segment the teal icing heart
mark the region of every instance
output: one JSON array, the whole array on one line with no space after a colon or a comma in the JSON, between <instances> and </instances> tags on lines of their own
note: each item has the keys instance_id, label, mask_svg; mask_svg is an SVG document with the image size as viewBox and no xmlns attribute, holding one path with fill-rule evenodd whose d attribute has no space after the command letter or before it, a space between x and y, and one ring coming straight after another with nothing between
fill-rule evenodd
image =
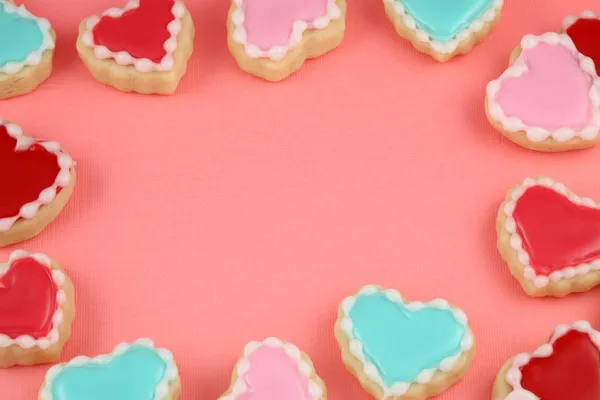
<instances>
[{"instance_id":1,"label":"teal icing heart","mask_svg":"<svg viewBox=\"0 0 600 400\"><path fill-rule=\"evenodd\" d=\"M158 400L165 399L169 392L171 383L177 379L178 373L171 353L165 349L155 349L151 341L146 339L141 339L132 344L122 344L116 347L112 354L100 356L94 358L80 357L75 358L65 365L59 365L50 369L46 378L45 385L40 395L40 400Z\"/></svg>"},{"instance_id":2,"label":"teal icing heart","mask_svg":"<svg viewBox=\"0 0 600 400\"><path fill-rule=\"evenodd\" d=\"M42 53L46 50L54 47L54 41L50 33L50 24L46 20L38 18L29 13L23 6L18 7L4 0L0 0L0 72L17 72L12 69L21 68L23 64L31 65L35 64L39 64ZM3 71L4 67L9 67L10 63L17 66L8 71Z\"/></svg>"},{"instance_id":3,"label":"teal icing heart","mask_svg":"<svg viewBox=\"0 0 600 400\"><path fill-rule=\"evenodd\" d=\"M441 42L447 42L453 39L462 31L468 28L474 22L481 18L487 10L493 6L494 0L395 0L403 5L406 13L414 19L418 28L424 31L434 40Z\"/></svg>"},{"instance_id":4,"label":"teal icing heart","mask_svg":"<svg viewBox=\"0 0 600 400\"><path fill-rule=\"evenodd\" d=\"M374 286L365 286L357 295L345 299L342 305L344 316L341 322L341 329L350 341L350 352L361 361L366 375L381 386L386 395L403 395L414 382L427 383L438 370L449 372L463 353L471 349L473 345L473 336L468 328L466 315L460 310L452 307L444 300L439 299L426 303L417 302L405 303L398 292L394 290L381 290Z\"/></svg>"}]
</instances>

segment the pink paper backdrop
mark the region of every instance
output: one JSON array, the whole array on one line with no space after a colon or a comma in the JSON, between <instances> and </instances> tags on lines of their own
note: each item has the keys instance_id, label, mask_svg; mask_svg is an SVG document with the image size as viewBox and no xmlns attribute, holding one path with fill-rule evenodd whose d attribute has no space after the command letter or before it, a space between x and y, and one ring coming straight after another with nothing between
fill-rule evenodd
<instances>
[{"instance_id":1,"label":"pink paper backdrop","mask_svg":"<svg viewBox=\"0 0 600 400\"><path fill-rule=\"evenodd\" d=\"M266 83L241 72L227 50L225 20L228 5L222 0L188 0L197 28L196 49L176 96L164 98L119 93L94 81L75 54L77 24L85 16L119 4L119 0L28 0L27 7L52 21L59 39L52 79L33 94L0 103L1 117L20 123L30 135L59 140L78 160L79 185L67 209L42 235L18 247L51 255L63 265L76 284L78 315L62 358L108 352L116 343L147 336L175 352L184 386L182 399L215 399L227 388L232 367L246 342L272 335L294 342L311 355L330 392L330 399L365 400L369 398L343 367L332 331L339 302L366 282L395 287L410 299L447 298L467 311L478 342L478 355L465 380L441 396L442 400L487 399L497 370L508 357L538 345L556 324L584 318L599 326L598 290L560 300L527 298L495 251L495 213L508 188L528 175L547 174L562 181L580 194L600 199L600 148L569 154L544 155L521 149L490 128L483 110L484 86L506 67L509 54L524 34L557 30L564 16L597 6L596 0L508 0L500 27L468 56L440 66L395 35L379 0L350 0L348 10L346 39L339 49L317 61L309 62L297 76L278 84ZM34 400L48 366L0 371L1 399ZM13 248L0 251L3 260Z\"/></svg>"}]
</instances>

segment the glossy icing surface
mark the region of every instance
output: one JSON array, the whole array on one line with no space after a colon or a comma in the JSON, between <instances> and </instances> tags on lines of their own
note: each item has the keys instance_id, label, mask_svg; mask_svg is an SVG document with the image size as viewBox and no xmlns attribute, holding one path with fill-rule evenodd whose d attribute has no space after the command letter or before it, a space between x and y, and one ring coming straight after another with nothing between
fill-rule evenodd
<instances>
[{"instance_id":1,"label":"glossy icing surface","mask_svg":"<svg viewBox=\"0 0 600 400\"><path fill-rule=\"evenodd\" d=\"M14 12L7 12L5 8L4 1L0 1L0 68L10 62L24 62L31 53L39 49L43 43L43 33L36 21L22 16Z\"/></svg>"},{"instance_id":2,"label":"glossy icing surface","mask_svg":"<svg viewBox=\"0 0 600 400\"><path fill-rule=\"evenodd\" d=\"M543 128L552 131L566 127L578 130L584 128L590 124L593 114L593 108L590 96L590 90L593 84L591 76L581 69L579 58L567 48L561 45L552 45L546 42L540 42L535 47L523 50L521 55L527 68L526 72L516 77L506 77L502 82L495 99L502 109L507 117L513 117L517 118L527 125Z\"/></svg>"},{"instance_id":3,"label":"glossy icing surface","mask_svg":"<svg viewBox=\"0 0 600 400\"><path fill-rule=\"evenodd\" d=\"M521 368L522 376L521 384L523 388L533 393L542 400L596 400L600 398L600 353L590 338L588 334L572 330L555 341L553 345L553 353L548 357L531 359L528 364Z\"/></svg>"},{"instance_id":4,"label":"glossy icing surface","mask_svg":"<svg viewBox=\"0 0 600 400\"><path fill-rule=\"evenodd\" d=\"M24 151L15 151L16 140L9 136L4 125L0 125L0 172L0 199L0 218L7 218L16 216L23 205L35 201L43 190L53 185L59 173L60 169L56 155L49 152L38 144L34 144Z\"/></svg>"},{"instance_id":5,"label":"glossy icing surface","mask_svg":"<svg viewBox=\"0 0 600 400\"><path fill-rule=\"evenodd\" d=\"M381 291L371 294L358 296L350 312L353 329L353 336L362 343L365 359L376 366L384 383L389 387L398 382L410 382L415 380L420 372L426 369L437 369L445 358L459 354L461 350L461 341L465 335L465 327L457 321L450 310L427 307L417 310L410 310L401 304L391 301Z\"/></svg>"},{"instance_id":6,"label":"glossy icing surface","mask_svg":"<svg viewBox=\"0 0 600 400\"><path fill-rule=\"evenodd\" d=\"M172 12L175 2L174 0L140 0L140 6L127 11L118 17L103 16L93 29L94 43L106 47L113 52L125 51L135 58L146 58L156 63L160 63L163 58L167 53L164 46L171 35L167 27L175 18Z\"/></svg>"},{"instance_id":7,"label":"glossy icing surface","mask_svg":"<svg viewBox=\"0 0 600 400\"><path fill-rule=\"evenodd\" d=\"M432 39L442 42L446 42L455 38L458 33L469 27L472 22L480 18L486 11L492 7L493 0L456 0L452 1L442 0L396 0L401 2L405 7L408 14L414 18L418 27L428 33Z\"/></svg>"},{"instance_id":8,"label":"glossy icing surface","mask_svg":"<svg viewBox=\"0 0 600 400\"><path fill-rule=\"evenodd\" d=\"M58 288L53 279L49 268L32 258L23 258L13 262L10 268L0 279L0 333L15 339L23 335L27 335L37 339L46 336L52 328L52 318L58 306L57 299Z\"/></svg>"},{"instance_id":9,"label":"glossy icing surface","mask_svg":"<svg viewBox=\"0 0 600 400\"><path fill-rule=\"evenodd\" d=\"M548 275L557 270L589 262L600 257L600 211L594 208L578 205L572 202L566 197L549 188L542 186L534 186L526 190L521 198L517 201L513 215L517 228L517 233L521 236L524 248L531 259L530 263L537 275Z\"/></svg>"},{"instance_id":10,"label":"glossy icing surface","mask_svg":"<svg viewBox=\"0 0 600 400\"><path fill-rule=\"evenodd\" d=\"M600 75L600 19L596 18L578 18L572 25L567 28L566 33L573 41L578 50L585 55L589 57L594 61L597 73Z\"/></svg>"}]
</instances>

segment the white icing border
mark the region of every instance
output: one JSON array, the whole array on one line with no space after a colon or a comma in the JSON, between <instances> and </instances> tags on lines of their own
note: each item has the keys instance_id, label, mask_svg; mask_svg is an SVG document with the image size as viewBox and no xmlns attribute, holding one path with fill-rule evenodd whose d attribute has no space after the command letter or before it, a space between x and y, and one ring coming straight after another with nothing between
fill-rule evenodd
<instances>
[{"instance_id":1,"label":"white icing border","mask_svg":"<svg viewBox=\"0 0 600 400\"><path fill-rule=\"evenodd\" d=\"M51 382L60 374L62 370L68 367L77 367L89 364L106 364L112 361L113 358L121 355L134 346L143 346L155 350L158 355L163 359L167 366L165 373L161 381L157 385L154 394L153 400L166 400L170 390L170 385L178 378L179 374L173 355L169 350L162 348L156 349L152 340L144 338L145 339L139 339L132 343L122 343L116 346L112 353L97 356L92 358L84 356L79 356L74 358L65 364L59 364L50 368L46 374L44 386L39 397L40 400L52 400Z\"/></svg>"},{"instance_id":2,"label":"white icing border","mask_svg":"<svg viewBox=\"0 0 600 400\"><path fill-rule=\"evenodd\" d=\"M432 39L428 32L418 27L417 23L413 17L407 11L401 0L382 0L388 3L403 20L403 24L421 41L430 45L435 52L443 54L449 54L454 53L462 42L469 40L471 36L479 32L489 23L495 20L500 13L504 4L504 0L494 0L489 8L484 12L482 16L475 20L466 28L462 30L452 39L446 42L442 42Z\"/></svg>"},{"instance_id":3,"label":"white icing border","mask_svg":"<svg viewBox=\"0 0 600 400\"><path fill-rule=\"evenodd\" d=\"M57 269L52 269L52 261L50 257L44 254L40 253L31 254L22 250L16 250L10 254L8 262L4 263L0 263L0 277L6 274L15 262L21 259L32 258L38 263L52 270L51 271L52 278L58 289L56 294L57 308L52 317L52 326L50 331L46 336L36 339L28 335L23 335L13 339L6 335L0 333L0 348L5 348L13 345L17 345L24 349L29 349L36 347L45 350L59 341L59 326L63 323L64 319L63 305L66 303L66 295L62 288L65 282L65 274L61 271Z\"/></svg>"},{"instance_id":4,"label":"white icing border","mask_svg":"<svg viewBox=\"0 0 600 400\"><path fill-rule=\"evenodd\" d=\"M594 11L588 10L582 12L579 16L575 16L571 15L566 17L563 21L562 25L562 29L565 31L574 23L578 20L581 19L598 19L599 17Z\"/></svg>"},{"instance_id":5,"label":"white icing border","mask_svg":"<svg viewBox=\"0 0 600 400\"><path fill-rule=\"evenodd\" d=\"M171 34L170 38L165 41L164 46L166 53L160 63L156 63L147 58L135 58L129 53L125 51L113 52L104 46L94 44L93 29L102 17L106 16L114 18L118 18L123 15L126 11L140 7L140 0L129 0L127 4L122 8L111 8L103 12L100 16L96 15L85 19L86 30L81 37L81 41L88 47L92 48L94 55L97 59L113 59L121 66L133 65L138 72L168 71L172 69L175 63L173 55L177 48L177 37L182 29L182 20L186 13L185 6L181 0L174 0L174 5L172 8L173 20L167 25L167 29Z\"/></svg>"},{"instance_id":6,"label":"white icing border","mask_svg":"<svg viewBox=\"0 0 600 400\"><path fill-rule=\"evenodd\" d=\"M235 400L242 394L246 393L247 387L244 381L244 377L250 368L250 362L249 358L255 351L264 346L282 350L289 358L297 363L299 373L307 378L309 382L308 390L313 400L317 400L323 395L323 391L320 385L311 378L314 373L314 368L302 358L302 353L295 345L284 342L278 338L270 337L261 342L251 342L246 345L243 357L236 365L237 378L232 388L232 393L219 398L219 400Z\"/></svg>"},{"instance_id":7,"label":"white icing border","mask_svg":"<svg viewBox=\"0 0 600 400\"><path fill-rule=\"evenodd\" d=\"M4 121L0 118L0 126L4 126L9 136L17 140L15 150L20 151L25 151L32 145L37 144L43 147L50 153L54 154L57 158L57 162L60 168L59 172L53 185L41 191L37 200L26 204L21 207L19 214L13 217L0 218L0 233L9 231L19 218L28 219L34 218L42 206L47 205L53 202L57 195L58 188L66 188L71 182L71 169L76 165L70 156L62 151L59 143L54 141L39 141L24 134L22 128L15 124Z\"/></svg>"},{"instance_id":8,"label":"white icing border","mask_svg":"<svg viewBox=\"0 0 600 400\"><path fill-rule=\"evenodd\" d=\"M4 73L10 75L16 74L27 66L36 66L40 64L42 60L43 54L48 50L55 49L55 41L51 33L51 25L49 21L45 19L37 17L32 14L26 9L24 5L17 6L12 3L5 0L0 0L0 4L2 4L6 13L15 13L23 18L35 21L42 32L42 44L37 50L30 52L25 61L21 62L9 62L2 66L0 66L0 73Z\"/></svg>"},{"instance_id":9,"label":"white icing border","mask_svg":"<svg viewBox=\"0 0 600 400\"><path fill-rule=\"evenodd\" d=\"M600 258L593 261L587 264L582 264L575 266L566 267L560 270L552 272L549 276L537 275L535 271L530 264L530 256L523 247L523 240L516 230L516 223L513 217L513 213L516 207L517 201L523 196L527 189L537 186L542 186L554 190L559 194L566 197L574 204L596 209L598 209L598 205L593 199L579 197L568 190L564 184L555 181L547 177L541 177L537 178L526 178L522 183L512 190L510 194L511 200L505 203L503 207L503 213L507 217L503 227L511 236L510 241L510 245L517 253L517 257L519 262L524 269L523 274L525 278L532 282L538 288L543 288L551 282L549 281L557 282L563 279L568 279L594 271L600 271Z\"/></svg>"},{"instance_id":10,"label":"white icing border","mask_svg":"<svg viewBox=\"0 0 600 400\"><path fill-rule=\"evenodd\" d=\"M490 116L501 124L504 130L511 132L525 131L527 138L533 142L540 142L550 137L559 142L565 142L575 137L579 137L585 140L594 140L600 132L600 79L597 74L593 60L579 53L569 35L550 32L540 36L526 35L521 41L522 52L517 59L499 78L488 83L486 90L488 108ZM500 105L496 102L495 98L499 91L503 80L518 77L525 74L528 70L524 57L526 51L537 46L541 42L553 45L559 45L569 50L580 62L581 70L592 78L592 83L589 94L593 111L592 118L589 125L579 131L566 127L561 128L552 132L542 127L529 126L516 117L507 117Z\"/></svg>"},{"instance_id":11,"label":"white icing border","mask_svg":"<svg viewBox=\"0 0 600 400\"><path fill-rule=\"evenodd\" d=\"M326 28L332 20L336 20L342 17L341 9L337 5L335 0L327 0L327 12L325 16L318 17L311 21L297 20L293 22L292 32L286 45L276 45L271 47L265 51L259 48L258 46L247 41L247 33L244 26L245 16L243 9L244 0L234 0L235 9L231 13L231 20L235 28L232 37L234 41L244 46L246 55L251 58L268 58L274 61L279 61L283 59L291 49L299 45L302 41L304 32L309 29L317 29L321 30Z\"/></svg>"},{"instance_id":12,"label":"white icing border","mask_svg":"<svg viewBox=\"0 0 600 400\"><path fill-rule=\"evenodd\" d=\"M549 341L539 347L532 353L521 353L513 358L512 365L505 375L506 382L514 389L505 400L539 400L538 396L523 388L521 384L522 377L521 368L529 363L534 358L546 358L551 356L553 352L553 344L560 338L569 332L573 330L588 334L592 342L600 349L600 333L592 328L589 322L581 320L569 325L560 325L556 327Z\"/></svg>"},{"instance_id":13,"label":"white icing border","mask_svg":"<svg viewBox=\"0 0 600 400\"><path fill-rule=\"evenodd\" d=\"M429 383L437 371L449 372L453 369L461 356L473 347L474 339L470 331L466 314L461 310L451 306L445 299L437 299L427 302L405 302L399 292L393 289L379 289L374 285L366 285L358 293L343 300L342 305L343 317L340 324L341 329L349 340L349 352L360 361L363 366L363 372L370 380L376 382L384 392L384 398L395 396L402 396L406 394L413 383L424 384ZM362 343L353 336L353 323L349 315L357 297L363 295L369 295L382 292L391 302L399 304L412 311L416 311L426 308L433 308L451 311L456 321L465 327L465 334L462 339L460 352L442 360L438 368L422 370L414 381L408 382L397 382L391 387L386 386L375 365L367 361L364 355Z\"/></svg>"}]
</instances>

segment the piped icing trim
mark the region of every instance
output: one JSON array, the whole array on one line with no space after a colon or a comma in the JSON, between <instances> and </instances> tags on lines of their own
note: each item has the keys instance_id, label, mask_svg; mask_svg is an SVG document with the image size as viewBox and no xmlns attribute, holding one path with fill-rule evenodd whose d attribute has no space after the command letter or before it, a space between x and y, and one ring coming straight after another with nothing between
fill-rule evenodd
<instances>
[{"instance_id":1,"label":"piped icing trim","mask_svg":"<svg viewBox=\"0 0 600 400\"><path fill-rule=\"evenodd\" d=\"M527 138L533 142L540 142L550 137L559 142L565 142L575 137L579 137L585 140L594 140L600 130L600 79L597 74L593 60L580 53L569 36L565 34L559 34L550 32L540 36L526 35L521 41L522 52L517 59L499 78L488 83L486 90L487 94L489 112L492 118L501 123L504 130L511 132L525 131ZM500 105L494 100L500 89L503 81L508 78L514 78L524 75L528 70L524 57L525 50L536 47L541 41L550 45L559 45L567 49L579 59L582 71L589 75L593 81L589 93L592 106L592 120L589 125L579 131L566 127L551 132L545 128L527 125L517 117L507 117Z\"/></svg>"},{"instance_id":2,"label":"piped icing trim","mask_svg":"<svg viewBox=\"0 0 600 400\"><path fill-rule=\"evenodd\" d=\"M430 35L424 30L419 28L416 21L408 12L400 0L383 0L387 2L402 19L405 26L414 33L419 40L430 45L435 52L445 54L450 54L456 51L461 43L470 39L475 34L479 32L489 23L495 20L501 12L505 0L494 0L490 8L484 12L482 16L475 20L466 28L461 31L450 41L444 42L432 39Z\"/></svg>"},{"instance_id":3,"label":"piped icing trim","mask_svg":"<svg viewBox=\"0 0 600 400\"><path fill-rule=\"evenodd\" d=\"M17 140L15 150L20 151L25 151L32 145L37 144L43 147L47 151L56 156L60 170L53 185L41 191L37 200L26 204L21 207L19 214L13 217L0 218L0 232L8 232L19 218L27 219L35 218L41 206L50 204L55 200L59 188L66 188L71 182L71 168L76 165L70 156L62 151L59 143L54 141L37 141L36 139L26 136L20 126L12 123L5 122L0 119L0 126L4 126L9 136Z\"/></svg>"},{"instance_id":4,"label":"piped icing trim","mask_svg":"<svg viewBox=\"0 0 600 400\"><path fill-rule=\"evenodd\" d=\"M62 288L65 282L65 276L62 271L55 269L51 271L53 281L56 285L58 289L56 294L57 308L52 317L52 327L47 336L36 339L28 335L23 335L13 339L6 335L0 333L0 348L5 348L13 345L17 345L24 349L29 349L36 347L44 350L57 343L59 339L59 326L63 323L64 319L63 305L66 303L66 295ZM0 263L0 276L5 275L16 261L21 259L32 258L40 264L51 270L52 265L52 261L50 257L44 254L39 253L31 254L22 250L17 250L10 254L8 263Z\"/></svg>"},{"instance_id":5,"label":"piped icing trim","mask_svg":"<svg viewBox=\"0 0 600 400\"><path fill-rule=\"evenodd\" d=\"M5 12L10 13L15 13L24 18L35 21L41 30L43 38L41 46L36 50L30 53L24 62L8 62L0 68L0 73L4 73L10 75L16 74L27 66L36 66L40 64L44 53L47 51L55 48L55 41L51 33L51 25L48 20L38 17L32 14L26 9L24 5L17 6L12 3L5 0L0 0L0 2L4 7Z\"/></svg>"},{"instance_id":6,"label":"piped icing trim","mask_svg":"<svg viewBox=\"0 0 600 400\"><path fill-rule=\"evenodd\" d=\"M281 61L287 54L291 50L302 42L304 32L309 29L316 29L321 30L326 28L332 20L337 20L341 18L342 14L341 10L337 5L335 0L328 0L327 11L325 16L318 17L311 21L298 20L294 21L292 31L287 44L282 46L276 45L271 47L265 51L261 49L255 44L248 42L246 30L244 26L245 18L243 7L245 0L234 0L235 7L231 14L231 20L235 28L232 37L234 41L244 46L246 55L251 58L268 58L274 61Z\"/></svg>"},{"instance_id":7,"label":"piped icing trim","mask_svg":"<svg viewBox=\"0 0 600 400\"><path fill-rule=\"evenodd\" d=\"M113 52L103 45L96 45L94 40L93 29L102 17L106 16L114 18L118 18L128 11L140 7L140 0L131 0L122 8L111 8L105 11L100 15L91 16L85 21L86 29L81 38L82 42L93 50L94 56L98 59L113 59L120 65L126 66L133 65L137 71L142 72L165 71L169 71L173 68L175 63L173 55L177 48L177 37L182 29L182 20L186 12L183 2L179 0L175 0L172 8L173 20L166 26L171 36L165 41L164 46L166 53L160 63L156 63L147 58L136 58L126 51Z\"/></svg>"},{"instance_id":8,"label":"piped icing trim","mask_svg":"<svg viewBox=\"0 0 600 400\"><path fill-rule=\"evenodd\" d=\"M517 202L525 193L527 189L536 186L542 186L554 190L559 194L566 197L574 204L596 209L598 206L596 202L589 198L580 197L567 190L566 186L547 177L541 177L537 178L526 178L522 183L512 190L510 194L511 200L506 203L503 208L503 212L506 217L504 228L507 232L511 234L510 241L510 245L517 253L518 260L524 269L523 276L532 282L538 288L543 288L551 282L549 281L557 282L563 279L568 279L594 271L600 270L600 259L597 259L587 264L581 264L576 266L568 267L552 272L549 276L537 275L535 270L530 266L530 256L523 247L523 239L517 231L516 221L513 217L513 213L516 207Z\"/></svg>"},{"instance_id":9,"label":"piped icing trim","mask_svg":"<svg viewBox=\"0 0 600 400\"><path fill-rule=\"evenodd\" d=\"M588 321L578 321L570 325L560 325L556 327L548 343L544 344L539 347L532 353L522 353L514 357L512 363L511 367L507 372L505 377L507 383L514 389L507 398L511 400L538 400L537 396L522 387L522 377L521 368L525 366L534 358L548 358L553 354L554 350L553 345L557 340L573 330L587 334L596 347L600 348L600 332L593 329Z\"/></svg>"},{"instance_id":10,"label":"piped icing trim","mask_svg":"<svg viewBox=\"0 0 600 400\"><path fill-rule=\"evenodd\" d=\"M232 388L232 393L219 398L219 400L235 400L247 391L247 386L244 381L244 376L251 369L250 360L250 356L261 347L266 346L276 349L282 349L289 358L297 363L299 373L307 378L309 383L308 391L312 398L311 400L318 400L323 394L323 390L319 384L311 378L315 372L313 367L302 358L302 353L295 345L284 342L278 338L270 337L261 342L251 342L246 345L242 359L236 365L237 378Z\"/></svg>"},{"instance_id":11,"label":"piped icing trim","mask_svg":"<svg viewBox=\"0 0 600 400\"><path fill-rule=\"evenodd\" d=\"M597 14L594 11L588 10L582 12L579 16L575 16L571 15L566 17L563 21L562 26L563 30L567 30L570 26L578 20L581 19L595 19L599 18Z\"/></svg>"},{"instance_id":12,"label":"piped icing trim","mask_svg":"<svg viewBox=\"0 0 600 400\"><path fill-rule=\"evenodd\" d=\"M68 367L76 367L91 364L108 364L117 356L124 354L130 348L134 346L143 346L155 350L167 366L165 373L162 379L156 387L153 400L166 400L170 390L170 386L179 376L178 370L174 360L173 354L169 350L162 348L156 349L152 340L145 338L131 343L122 343L116 346L112 353L98 356L92 358L84 356L79 356L74 358L65 364L58 364L49 369L46 375L44 387L40 393L40 400L52 400L52 382L62 370Z\"/></svg>"},{"instance_id":13,"label":"piped icing trim","mask_svg":"<svg viewBox=\"0 0 600 400\"><path fill-rule=\"evenodd\" d=\"M373 285L366 285L357 294L344 299L342 303L343 318L341 319L340 328L349 340L349 352L361 362L364 374L372 381L376 382L384 393L384 398L395 396L401 396L407 393L413 383L426 384L430 382L438 371L445 372L451 372L462 355L473 347L474 339L468 327L468 318L462 310L450 306L445 299L437 299L427 302L404 302L400 293L393 289L380 289ZM366 359L361 341L355 338L353 334L353 323L350 317L350 313L358 296L375 294L382 293L392 302L403 305L408 310L415 311L427 308L433 308L451 311L456 321L465 327L465 333L461 341L461 347L460 352L442 360L437 368L422 370L414 381L406 382L397 382L391 388L386 385L376 366Z\"/></svg>"}]
</instances>

